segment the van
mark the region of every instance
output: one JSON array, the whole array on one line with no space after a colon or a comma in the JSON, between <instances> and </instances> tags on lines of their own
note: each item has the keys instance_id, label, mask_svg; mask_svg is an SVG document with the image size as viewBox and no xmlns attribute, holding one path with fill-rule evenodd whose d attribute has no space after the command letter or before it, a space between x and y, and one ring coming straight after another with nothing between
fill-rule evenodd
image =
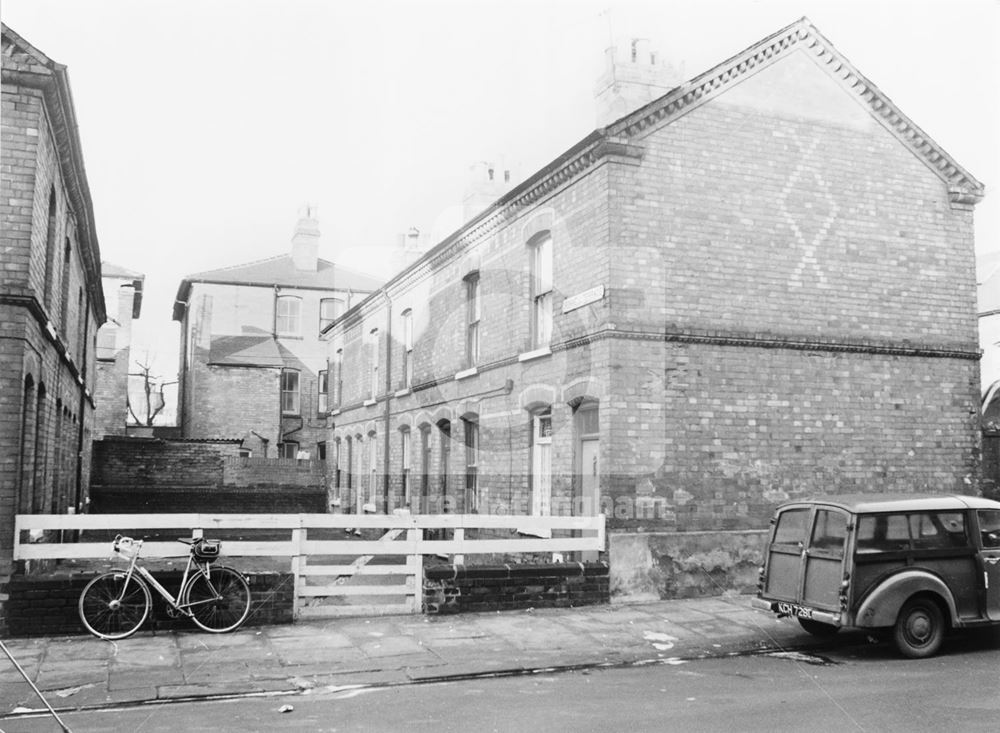
<instances>
[{"instance_id":1,"label":"van","mask_svg":"<svg viewBox=\"0 0 1000 733\"><path fill-rule=\"evenodd\" d=\"M795 617L807 632L822 637L833 635L842 627L888 631L899 651L909 658L929 657L938 651L948 629L1000 625L1000 502L968 496L875 495L871 494L789 502L778 507L773 518L753 607L777 613L778 617Z\"/></svg>"}]
</instances>

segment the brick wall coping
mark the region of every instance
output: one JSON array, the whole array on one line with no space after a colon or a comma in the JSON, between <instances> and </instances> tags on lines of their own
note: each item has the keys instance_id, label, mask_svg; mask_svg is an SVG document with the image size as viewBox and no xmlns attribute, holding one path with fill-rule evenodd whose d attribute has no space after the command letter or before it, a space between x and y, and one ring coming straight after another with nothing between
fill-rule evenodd
<instances>
[{"instance_id":1,"label":"brick wall coping","mask_svg":"<svg viewBox=\"0 0 1000 733\"><path fill-rule=\"evenodd\" d=\"M497 565L466 565L462 564L431 566L424 569L425 578L429 580L456 580L464 578L504 578L594 576L604 576L609 574L609 565L605 562L571 562L569 563L507 564Z\"/></svg>"}]
</instances>

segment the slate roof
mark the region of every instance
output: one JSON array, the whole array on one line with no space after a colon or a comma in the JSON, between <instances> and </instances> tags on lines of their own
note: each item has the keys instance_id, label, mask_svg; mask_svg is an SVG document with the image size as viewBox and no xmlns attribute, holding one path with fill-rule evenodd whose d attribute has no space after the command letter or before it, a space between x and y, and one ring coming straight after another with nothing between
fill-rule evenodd
<instances>
[{"instance_id":1,"label":"slate roof","mask_svg":"<svg viewBox=\"0 0 1000 733\"><path fill-rule=\"evenodd\" d=\"M266 259L188 275L180 283L173 311L173 320L181 320L190 294L191 286L195 283L229 284L264 287L284 287L305 289L351 291L358 293L369 293L378 289L383 281L373 276L340 266L326 260L318 259L316 271L304 271L296 268L290 253Z\"/></svg>"}]
</instances>

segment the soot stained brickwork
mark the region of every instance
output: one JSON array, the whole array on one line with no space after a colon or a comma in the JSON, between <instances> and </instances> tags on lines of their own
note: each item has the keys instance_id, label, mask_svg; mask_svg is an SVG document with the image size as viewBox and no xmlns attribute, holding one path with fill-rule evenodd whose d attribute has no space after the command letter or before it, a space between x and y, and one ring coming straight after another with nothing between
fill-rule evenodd
<instances>
[{"instance_id":1,"label":"soot stained brickwork","mask_svg":"<svg viewBox=\"0 0 1000 733\"><path fill-rule=\"evenodd\" d=\"M17 513L62 513L86 510L91 436L93 432L95 377L94 336L106 317L100 278L100 254L66 67L53 61L5 25L2 29L2 143L0 147L0 308L0 584L11 574L14 518ZM0 591L0 635L4 634L6 595Z\"/></svg>"},{"instance_id":2,"label":"soot stained brickwork","mask_svg":"<svg viewBox=\"0 0 1000 733\"><path fill-rule=\"evenodd\" d=\"M343 365L332 394L331 485L342 510L478 511L532 514L605 512L612 530L762 529L778 502L806 494L879 491L975 493L979 489L978 378L972 210L984 189L866 79L807 20L801 20L592 135L529 178L345 315L330 331L329 354Z\"/></svg>"}]
</instances>

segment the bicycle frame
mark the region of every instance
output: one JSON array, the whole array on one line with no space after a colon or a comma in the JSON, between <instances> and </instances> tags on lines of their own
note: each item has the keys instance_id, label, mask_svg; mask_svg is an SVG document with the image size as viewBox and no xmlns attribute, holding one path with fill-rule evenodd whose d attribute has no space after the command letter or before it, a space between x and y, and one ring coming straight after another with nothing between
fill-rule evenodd
<instances>
[{"instance_id":1,"label":"bicycle frame","mask_svg":"<svg viewBox=\"0 0 1000 733\"><path fill-rule=\"evenodd\" d=\"M193 567L210 579L211 575L207 567L203 568L195 560L193 554L189 553L183 575L180 583L177 597L175 597L153 576L151 572L138 563L142 543L140 540L136 549L130 560L122 592L123 598L134 573L138 573L147 583L161 595L173 609L189 617L193 615L190 608L196 605L212 602L213 598L195 603L180 604L180 598L183 590L186 586Z\"/></svg>"}]
</instances>

